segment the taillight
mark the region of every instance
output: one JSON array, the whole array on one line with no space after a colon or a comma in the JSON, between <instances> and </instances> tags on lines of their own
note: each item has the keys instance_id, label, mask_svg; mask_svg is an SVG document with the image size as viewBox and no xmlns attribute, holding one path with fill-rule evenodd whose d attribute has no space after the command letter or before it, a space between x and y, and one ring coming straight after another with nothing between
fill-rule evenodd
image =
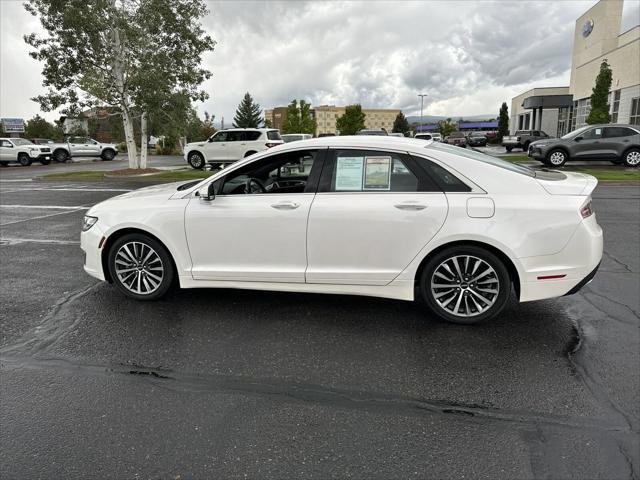
<instances>
[{"instance_id":1,"label":"taillight","mask_svg":"<svg viewBox=\"0 0 640 480\"><path fill-rule=\"evenodd\" d=\"M280 145L277 143L267 143L264 145L268 148L270 148Z\"/></svg>"},{"instance_id":2,"label":"taillight","mask_svg":"<svg viewBox=\"0 0 640 480\"><path fill-rule=\"evenodd\" d=\"M592 208L591 201L590 201L580 209L580 213L583 219L587 218L593 214L594 213Z\"/></svg>"}]
</instances>

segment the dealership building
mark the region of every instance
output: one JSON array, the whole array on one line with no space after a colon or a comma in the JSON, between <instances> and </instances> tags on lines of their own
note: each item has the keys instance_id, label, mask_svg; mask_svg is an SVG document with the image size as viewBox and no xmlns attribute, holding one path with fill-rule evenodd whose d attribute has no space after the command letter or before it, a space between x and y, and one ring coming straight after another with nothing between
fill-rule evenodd
<instances>
[{"instance_id":1,"label":"dealership building","mask_svg":"<svg viewBox=\"0 0 640 480\"><path fill-rule=\"evenodd\" d=\"M561 136L586 124L586 119L590 110L590 98L602 61L606 59L612 71L612 83L609 102L612 123L627 123L640 125L640 25L636 24L628 30L621 32L622 19L624 0L601 0L576 20L575 26L570 81L569 86L534 88L511 99L510 133L519 130L541 130L552 136ZM640 18L635 21L640 24Z\"/></svg>"}]
</instances>

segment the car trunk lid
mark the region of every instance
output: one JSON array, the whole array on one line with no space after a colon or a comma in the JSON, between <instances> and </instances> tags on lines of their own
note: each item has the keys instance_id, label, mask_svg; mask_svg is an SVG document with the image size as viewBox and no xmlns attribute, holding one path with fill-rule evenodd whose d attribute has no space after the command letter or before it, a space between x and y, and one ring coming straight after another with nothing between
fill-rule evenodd
<instances>
[{"instance_id":1,"label":"car trunk lid","mask_svg":"<svg viewBox=\"0 0 640 480\"><path fill-rule=\"evenodd\" d=\"M536 171L536 179L541 186L550 194L555 195L576 195L587 196L591 194L597 185L598 181L594 176L582 173L574 172L565 172L541 170Z\"/></svg>"}]
</instances>

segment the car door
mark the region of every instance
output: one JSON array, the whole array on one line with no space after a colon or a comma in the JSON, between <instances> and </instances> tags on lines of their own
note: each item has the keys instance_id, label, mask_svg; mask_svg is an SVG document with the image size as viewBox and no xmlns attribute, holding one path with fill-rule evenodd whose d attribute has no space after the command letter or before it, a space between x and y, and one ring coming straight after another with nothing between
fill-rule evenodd
<instances>
[{"instance_id":1,"label":"car door","mask_svg":"<svg viewBox=\"0 0 640 480\"><path fill-rule=\"evenodd\" d=\"M185 230L192 262L192 275L195 280L304 283L307 263L306 248L307 221L320 173L325 149L291 151L264 157L232 170L214 182L216 196L209 202L198 196L192 197L185 211ZM301 164L307 168L300 169Z\"/></svg>"},{"instance_id":2,"label":"car door","mask_svg":"<svg viewBox=\"0 0 640 480\"><path fill-rule=\"evenodd\" d=\"M603 140L603 127L595 127L587 130L580 135L575 137L572 149L573 154L571 158L575 160L584 159L591 159L606 158L606 147Z\"/></svg>"},{"instance_id":3,"label":"car door","mask_svg":"<svg viewBox=\"0 0 640 480\"><path fill-rule=\"evenodd\" d=\"M15 160L14 150L13 146L10 141L6 140L0 140L0 161L8 161Z\"/></svg>"},{"instance_id":4,"label":"car door","mask_svg":"<svg viewBox=\"0 0 640 480\"><path fill-rule=\"evenodd\" d=\"M205 149L206 160L217 161L225 159L225 154L228 132L226 131L220 131L211 137L210 141L205 144L204 151Z\"/></svg>"},{"instance_id":5,"label":"car door","mask_svg":"<svg viewBox=\"0 0 640 480\"><path fill-rule=\"evenodd\" d=\"M241 159L244 155L246 143L244 133L246 132L240 131L229 131L228 136L226 150L226 156L225 160L229 160L234 161Z\"/></svg>"},{"instance_id":6,"label":"car door","mask_svg":"<svg viewBox=\"0 0 640 480\"><path fill-rule=\"evenodd\" d=\"M613 158L620 158L627 149L631 146L634 135L638 133L627 127L621 127L613 126L611 127L604 127L604 142L608 157Z\"/></svg>"},{"instance_id":7,"label":"car door","mask_svg":"<svg viewBox=\"0 0 640 480\"><path fill-rule=\"evenodd\" d=\"M308 225L306 283L367 285L386 285L400 274L443 225L448 209L446 196L429 178L413 159L404 153L378 150L338 149L329 151L318 192L311 208Z\"/></svg>"},{"instance_id":8,"label":"car door","mask_svg":"<svg viewBox=\"0 0 640 480\"><path fill-rule=\"evenodd\" d=\"M69 146L70 152L72 156L82 156L86 154L88 147L86 143L88 139L84 137L69 137Z\"/></svg>"},{"instance_id":9,"label":"car door","mask_svg":"<svg viewBox=\"0 0 640 480\"><path fill-rule=\"evenodd\" d=\"M87 137L85 147L86 145L85 155L94 156L99 156L101 151L101 146L99 142L90 138L88 138Z\"/></svg>"}]
</instances>

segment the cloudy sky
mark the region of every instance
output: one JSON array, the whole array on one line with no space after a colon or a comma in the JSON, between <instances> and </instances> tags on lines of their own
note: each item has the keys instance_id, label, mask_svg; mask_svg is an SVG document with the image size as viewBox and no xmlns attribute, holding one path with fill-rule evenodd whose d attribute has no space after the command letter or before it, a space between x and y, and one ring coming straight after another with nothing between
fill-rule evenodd
<instances>
[{"instance_id":1,"label":"cloudy sky","mask_svg":"<svg viewBox=\"0 0 640 480\"><path fill-rule=\"evenodd\" d=\"M361 103L364 107L400 108L408 115L420 114L420 102L416 94L425 92L425 114L457 116L495 113L502 102L533 86L568 85L571 52L575 19L594 4L596 0L488 1L419 1L291 2L247 1L208 2L210 14L201 21L217 43L216 49L204 58L205 64L214 74L204 87L211 97L197 109L215 114L218 122L223 115L228 126L244 92L249 91L263 108L287 104L293 98L304 98L316 105ZM41 31L38 21L26 13L19 0L0 0L0 116L28 118L39 112L38 106L28 99L42 91L40 65L28 56L22 34ZM623 30L639 22L640 0L625 0ZM46 118L56 118L56 113L48 113Z\"/></svg>"}]
</instances>

